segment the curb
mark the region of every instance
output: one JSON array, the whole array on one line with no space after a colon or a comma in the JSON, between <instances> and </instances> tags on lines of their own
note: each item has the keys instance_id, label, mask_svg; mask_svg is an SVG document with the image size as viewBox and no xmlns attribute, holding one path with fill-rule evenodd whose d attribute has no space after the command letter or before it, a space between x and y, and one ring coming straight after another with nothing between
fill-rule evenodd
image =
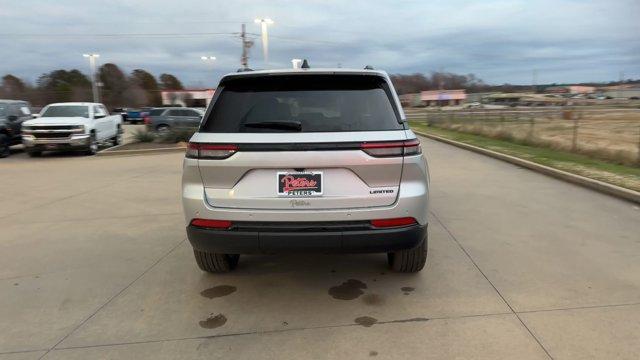
<instances>
[{"instance_id":1,"label":"curb","mask_svg":"<svg viewBox=\"0 0 640 360\"><path fill-rule=\"evenodd\" d=\"M164 153L179 152L185 152L187 147L167 147L169 148L145 149L119 150L110 150L114 148L106 149L97 153L96 156L117 156L140 155L151 155Z\"/></svg>"},{"instance_id":2,"label":"curb","mask_svg":"<svg viewBox=\"0 0 640 360\"><path fill-rule=\"evenodd\" d=\"M504 161L559 179L626 200L640 204L640 192L639 192L603 182L550 167L509 155L486 149L434 135L413 130L415 134L471 151L478 153Z\"/></svg>"}]
</instances>

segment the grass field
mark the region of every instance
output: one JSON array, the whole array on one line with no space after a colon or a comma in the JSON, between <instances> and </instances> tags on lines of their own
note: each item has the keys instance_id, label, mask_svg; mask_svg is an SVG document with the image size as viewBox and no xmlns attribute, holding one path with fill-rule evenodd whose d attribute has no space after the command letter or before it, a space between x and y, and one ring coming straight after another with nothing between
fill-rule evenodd
<instances>
[{"instance_id":1,"label":"grass field","mask_svg":"<svg viewBox=\"0 0 640 360\"><path fill-rule=\"evenodd\" d=\"M640 165L640 111L632 109L605 109L584 111L578 110L570 110L564 113L560 110L510 111L445 111L437 112L421 109L407 111L409 119L417 123L421 122L428 123L433 127L480 135L493 138L586 155L590 157L626 165Z\"/></svg>"},{"instance_id":2,"label":"grass field","mask_svg":"<svg viewBox=\"0 0 640 360\"><path fill-rule=\"evenodd\" d=\"M410 121L411 128L417 131L429 133L465 143L503 153L569 172L634 190L640 191L640 167L622 165L591 158L587 156L570 152L515 142L491 138L485 136L465 133L434 127L429 127L423 122Z\"/></svg>"}]
</instances>

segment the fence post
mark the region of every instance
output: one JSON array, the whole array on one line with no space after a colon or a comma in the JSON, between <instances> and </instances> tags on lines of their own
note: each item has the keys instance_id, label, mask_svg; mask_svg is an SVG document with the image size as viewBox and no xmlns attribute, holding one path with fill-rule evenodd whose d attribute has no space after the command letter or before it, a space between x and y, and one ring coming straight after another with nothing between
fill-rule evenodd
<instances>
[{"instance_id":1,"label":"fence post","mask_svg":"<svg viewBox=\"0 0 640 360\"><path fill-rule=\"evenodd\" d=\"M532 142L534 137L535 125L535 117L532 113L529 118L529 121L530 125L528 138L530 142Z\"/></svg>"},{"instance_id":2,"label":"fence post","mask_svg":"<svg viewBox=\"0 0 640 360\"><path fill-rule=\"evenodd\" d=\"M578 121L577 117L574 117L573 120L573 130L572 147L572 151L577 151L578 131L579 119Z\"/></svg>"},{"instance_id":3,"label":"fence post","mask_svg":"<svg viewBox=\"0 0 640 360\"><path fill-rule=\"evenodd\" d=\"M638 128L638 155L637 162L639 166L640 164L640 125Z\"/></svg>"}]
</instances>

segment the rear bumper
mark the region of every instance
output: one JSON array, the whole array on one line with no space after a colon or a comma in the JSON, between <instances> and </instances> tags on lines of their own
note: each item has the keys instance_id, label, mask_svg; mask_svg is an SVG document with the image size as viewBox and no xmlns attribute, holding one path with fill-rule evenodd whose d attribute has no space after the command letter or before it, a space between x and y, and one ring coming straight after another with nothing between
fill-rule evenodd
<instances>
[{"instance_id":1,"label":"rear bumper","mask_svg":"<svg viewBox=\"0 0 640 360\"><path fill-rule=\"evenodd\" d=\"M378 253L391 252L416 247L427 235L427 225L416 225L387 229L350 230L306 231L285 231L286 229L271 231L254 230L250 231L237 230L217 230L195 227L191 225L187 226L187 232L188 238L194 249L207 252L231 254L280 253L288 252L301 253Z\"/></svg>"}]
</instances>

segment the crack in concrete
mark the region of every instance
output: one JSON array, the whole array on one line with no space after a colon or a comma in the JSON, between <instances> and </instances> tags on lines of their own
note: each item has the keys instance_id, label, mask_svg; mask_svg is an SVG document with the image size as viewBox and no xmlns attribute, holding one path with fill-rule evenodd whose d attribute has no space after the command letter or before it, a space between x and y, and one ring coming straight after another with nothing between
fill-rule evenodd
<instances>
[{"instance_id":1,"label":"crack in concrete","mask_svg":"<svg viewBox=\"0 0 640 360\"><path fill-rule=\"evenodd\" d=\"M442 221L438 217L432 210L430 212L436 220L443 228L449 236L457 245L463 252L481 274L491 286L494 290L499 296L513 314L532 337L544 352L549 359L554 359L553 358L547 349L543 345L539 339L534 335L532 331L525 323L511 305L488 277L462 245Z\"/></svg>"}]
</instances>

